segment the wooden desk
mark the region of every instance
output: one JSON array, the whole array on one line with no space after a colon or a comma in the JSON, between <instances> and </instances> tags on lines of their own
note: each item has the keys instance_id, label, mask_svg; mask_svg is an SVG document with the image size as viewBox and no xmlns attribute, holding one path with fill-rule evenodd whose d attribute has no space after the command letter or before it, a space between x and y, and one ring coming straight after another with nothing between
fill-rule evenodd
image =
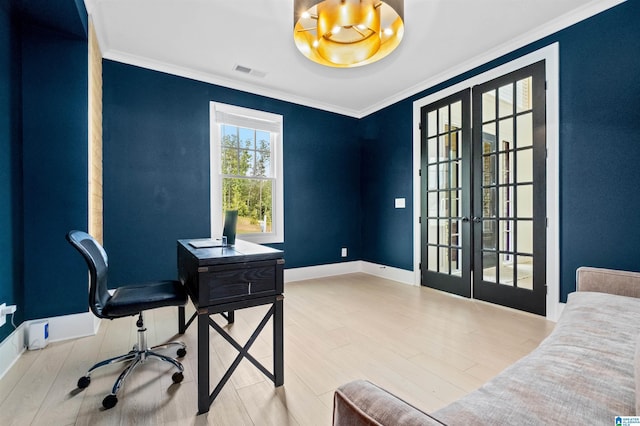
<instances>
[{"instance_id":1,"label":"wooden desk","mask_svg":"<svg viewBox=\"0 0 640 426\"><path fill-rule=\"evenodd\" d=\"M185 286L196 311L189 320L185 323L185 307L179 307L179 332L184 333L197 315L198 365L198 414L207 412L210 406L243 358L248 360L273 381L276 387L284 384L283 371L283 270L284 260L282 251L240 240L232 247L195 248L189 244L192 240L178 240L178 266L180 280ZM234 311L245 308L268 304L272 305L245 345L241 346L227 332L211 319L209 315L221 313L231 324L234 320ZM236 358L210 395L209 346L209 326L215 330L240 352ZM273 315L273 340L274 364L272 373L248 353L249 349Z\"/></svg>"}]
</instances>

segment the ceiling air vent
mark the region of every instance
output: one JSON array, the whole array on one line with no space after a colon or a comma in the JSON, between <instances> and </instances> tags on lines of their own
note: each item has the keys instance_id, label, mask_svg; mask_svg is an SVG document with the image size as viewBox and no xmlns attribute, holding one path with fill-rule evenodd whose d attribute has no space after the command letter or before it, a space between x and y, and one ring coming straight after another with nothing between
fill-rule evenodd
<instances>
[{"instance_id":1,"label":"ceiling air vent","mask_svg":"<svg viewBox=\"0 0 640 426\"><path fill-rule=\"evenodd\" d=\"M242 73L256 77L262 78L266 76L266 72L256 70L251 68L240 65L235 65L234 70L238 72Z\"/></svg>"}]
</instances>

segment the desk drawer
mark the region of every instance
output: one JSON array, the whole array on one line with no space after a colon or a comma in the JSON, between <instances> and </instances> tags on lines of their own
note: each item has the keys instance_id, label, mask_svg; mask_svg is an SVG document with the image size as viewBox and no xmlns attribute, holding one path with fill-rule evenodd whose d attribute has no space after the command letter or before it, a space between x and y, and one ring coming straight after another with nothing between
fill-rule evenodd
<instances>
[{"instance_id":1,"label":"desk drawer","mask_svg":"<svg viewBox=\"0 0 640 426\"><path fill-rule=\"evenodd\" d=\"M250 297L258 297L276 294L276 271L275 262L256 262L263 265L249 264L241 267L227 268L219 268L219 270L211 270L200 274L200 285L202 289L208 289L208 304L214 304L236 300L241 300Z\"/></svg>"}]
</instances>

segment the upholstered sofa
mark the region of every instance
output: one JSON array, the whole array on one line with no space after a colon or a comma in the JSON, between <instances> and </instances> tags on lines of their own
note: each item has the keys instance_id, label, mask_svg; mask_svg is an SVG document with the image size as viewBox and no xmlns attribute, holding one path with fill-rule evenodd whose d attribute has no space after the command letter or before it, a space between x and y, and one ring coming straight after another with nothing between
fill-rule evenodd
<instances>
[{"instance_id":1,"label":"upholstered sofa","mask_svg":"<svg viewBox=\"0 0 640 426\"><path fill-rule=\"evenodd\" d=\"M556 424L613 425L616 416L633 416L640 414L636 384L640 378L640 357L636 351L640 327L640 273L583 267L577 270L577 291L570 294L562 314L553 331L536 349L475 391L430 414L423 412L368 381L360 380L348 383L337 389L334 395L333 425L545 425Z\"/></svg>"}]
</instances>

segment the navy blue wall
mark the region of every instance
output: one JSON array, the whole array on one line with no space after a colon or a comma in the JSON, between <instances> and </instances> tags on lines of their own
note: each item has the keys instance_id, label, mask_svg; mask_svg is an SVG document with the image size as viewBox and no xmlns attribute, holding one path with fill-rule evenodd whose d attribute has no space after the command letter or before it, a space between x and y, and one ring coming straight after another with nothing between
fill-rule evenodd
<instances>
[{"instance_id":1,"label":"navy blue wall","mask_svg":"<svg viewBox=\"0 0 640 426\"><path fill-rule=\"evenodd\" d=\"M88 31L88 17L83 0L11 0L15 8L18 12L20 16L20 20L36 26L72 36L73 37L86 39Z\"/></svg>"},{"instance_id":2,"label":"navy blue wall","mask_svg":"<svg viewBox=\"0 0 640 426\"><path fill-rule=\"evenodd\" d=\"M12 17L13 13L8 0L0 0L0 302L24 306L22 286L22 198L20 133L21 125L21 106L20 48L19 29ZM8 325L0 327L0 342L14 330ZM23 311L16 311L14 323L19 324L23 316Z\"/></svg>"},{"instance_id":3,"label":"navy blue wall","mask_svg":"<svg viewBox=\"0 0 640 426\"><path fill-rule=\"evenodd\" d=\"M363 215L362 220L362 260L413 271L413 203L412 180L413 173L412 154L412 104L405 101L394 105L361 120L362 137L361 146L362 169L361 178ZM394 198L405 198L407 208L395 209Z\"/></svg>"},{"instance_id":4,"label":"navy blue wall","mask_svg":"<svg viewBox=\"0 0 640 426\"><path fill-rule=\"evenodd\" d=\"M25 320L87 311L86 267L65 241L64 235L72 227L87 228L87 42L84 28L86 13L75 0L56 3L55 13L41 14L37 6L46 5L45 0L37 0L29 3L0 0L0 301L19 306L13 321L18 325ZM73 24L73 31L64 32L55 24L59 20ZM0 342L14 330L9 324L0 328Z\"/></svg>"},{"instance_id":5,"label":"navy blue wall","mask_svg":"<svg viewBox=\"0 0 640 426\"><path fill-rule=\"evenodd\" d=\"M359 137L357 120L334 114L285 103L279 113L284 114L284 159L285 261L289 268L335 263L361 259L361 197ZM348 257L340 258L340 247L348 247Z\"/></svg>"},{"instance_id":6,"label":"navy blue wall","mask_svg":"<svg viewBox=\"0 0 640 426\"><path fill-rule=\"evenodd\" d=\"M74 228L86 229L88 210L87 160L88 156L88 80L87 40L23 22L23 52L22 68L23 90L22 94L24 214L24 262L25 318L31 319L87 311L86 265L65 240L65 233Z\"/></svg>"},{"instance_id":7,"label":"navy blue wall","mask_svg":"<svg viewBox=\"0 0 640 426\"><path fill-rule=\"evenodd\" d=\"M640 210L640 174L638 170L640 158L640 2L629 1L571 27L373 114L362 120L367 140L363 147L362 174L371 184L363 182L363 223L370 229L377 229L381 236L363 232L363 259L412 270L413 246L411 236L412 229L405 224L412 222L412 209L394 210L387 198L412 193L412 102L437 91L554 42L560 42L560 160L561 300L565 302L567 294L575 289L575 269L583 265L640 270L640 252L636 248L640 235L636 212ZM379 191L388 193L382 197L376 196Z\"/></svg>"},{"instance_id":8,"label":"navy blue wall","mask_svg":"<svg viewBox=\"0 0 640 426\"><path fill-rule=\"evenodd\" d=\"M561 81L560 141L561 165L561 258L563 299L573 288L575 270L578 266L589 265L640 271L640 228L637 214L640 208L640 1L629 1L605 13L560 33Z\"/></svg>"},{"instance_id":9,"label":"navy blue wall","mask_svg":"<svg viewBox=\"0 0 640 426\"><path fill-rule=\"evenodd\" d=\"M176 277L176 239L210 236L209 153L209 103L215 101L281 114L284 118L284 178L285 242L276 246L285 250L286 267L295 267L340 262L340 247L349 247L351 260L360 258L360 157L357 139L357 120L264 97L106 60L103 64L104 242L110 257L110 280L120 284L155 278Z\"/></svg>"}]
</instances>

